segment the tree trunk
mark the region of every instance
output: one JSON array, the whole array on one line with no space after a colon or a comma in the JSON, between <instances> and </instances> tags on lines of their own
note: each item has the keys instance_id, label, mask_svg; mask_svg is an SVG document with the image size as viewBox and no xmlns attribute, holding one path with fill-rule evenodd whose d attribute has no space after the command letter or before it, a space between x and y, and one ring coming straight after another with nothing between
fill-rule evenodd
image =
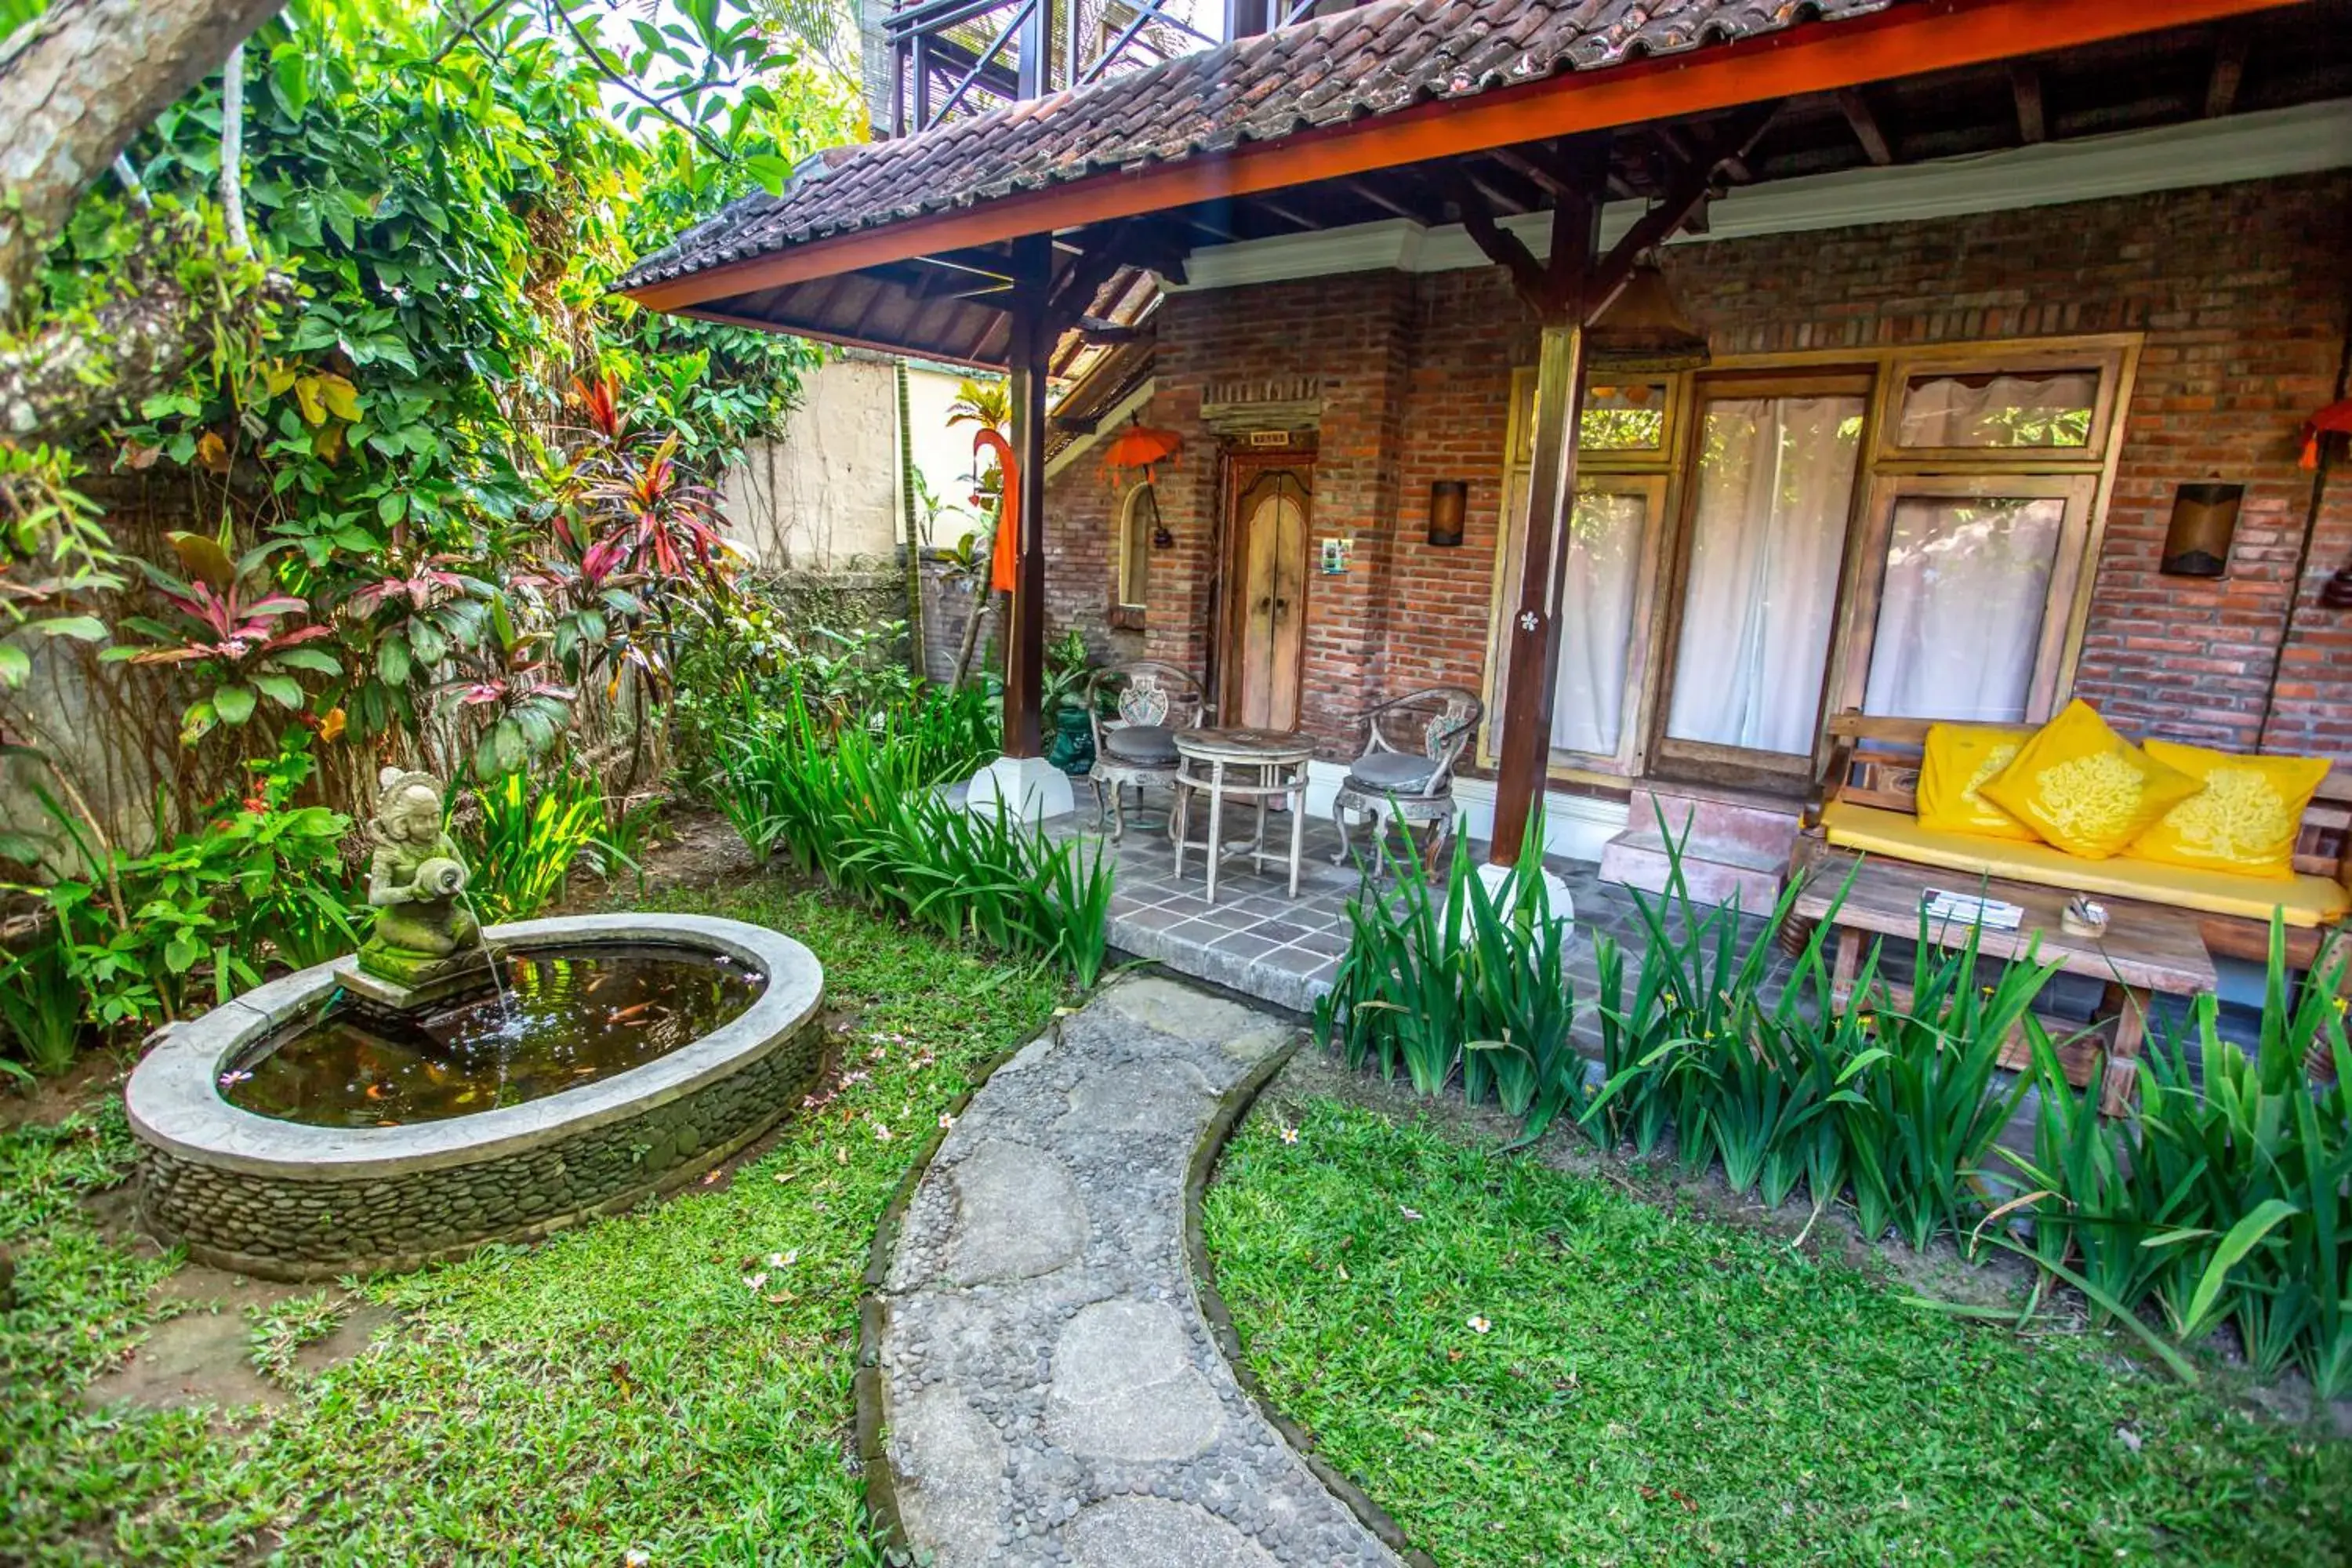
<instances>
[{"instance_id":1,"label":"tree trunk","mask_svg":"<svg viewBox=\"0 0 2352 1568\"><path fill-rule=\"evenodd\" d=\"M61 228L82 194L141 130L223 61L230 51L279 9L284 0L53 0L47 11L0 42L0 124L10 128L0 142L0 187L9 197L0 207L0 322L17 321L27 308L26 292L45 246Z\"/></svg>"},{"instance_id":2,"label":"tree trunk","mask_svg":"<svg viewBox=\"0 0 2352 1568\"><path fill-rule=\"evenodd\" d=\"M925 618L922 598L921 533L916 489L919 476L914 458L911 427L909 376L905 360L894 361L898 430L899 480L907 545L905 566L910 668L918 681L927 677Z\"/></svg>"}]
</instances>

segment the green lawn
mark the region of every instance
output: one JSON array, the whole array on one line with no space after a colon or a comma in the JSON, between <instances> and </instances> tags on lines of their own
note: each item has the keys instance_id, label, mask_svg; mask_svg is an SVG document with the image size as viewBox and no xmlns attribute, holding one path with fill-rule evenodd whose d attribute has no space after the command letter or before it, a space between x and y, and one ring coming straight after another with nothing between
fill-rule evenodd
<instances>
[{"instance_id":1,"label":"green lawn","mask_svg":"<svg viewBox=\"0 0 2352 1568\"><path fill-rule=\"evenodd\" d=\"M226 1563L278 1552L285 1563L398 1564L473 1561L618 1564L640 1552L650 1563L829 1563L865 1560L859 1483L848 1464L857 1297L876 1221L907 1166L976 1064L1037 1032L1059 998L1056 984L765 880L719 897L674 896L653 902L766 923L806 942L826 966L830 1005L856 1015L852 1066L871 1076L791 1131L731 1184L584 1227L529 1249L495 1249L456 1266L367 1283L363 1296L405 1313L404 1331L307 1381L286 1408L226 1431L192 1414L83 1410L75 1393L152 1322L148 1289L173 1265L138 1260L99 1237L75 1200L121 1177L132 1154L117 1102L68 1127L0 1133L0 1237L18 1253L20 1305L0 1327L0 1561ZM318 1331L299 1307L273 1313L264 1355Z\"/></svg>"},{"instance_id":2,"label":"green lawn","mask_svg":"<svg viewBox=\"0 0 2352 1568\"><path fill-rule=\"evenodd\" d=\"M1204 1218L1218 1281L1265 1393L1445 1567L1669 1563L2240 1563L2307 1567L2352 1560L2352 1445L2252 1418L2212 1396L2140 1372L2102 1337L2066 1333L2032 1342L1905 1302L1903 1289L1853 1268L1811 1261L1763 1233L1670 1212L1608 1183L1465 1147L1433 1128L1318 1099L1262 1105L1232 1148Z\"/></svg>"}]
</instances>

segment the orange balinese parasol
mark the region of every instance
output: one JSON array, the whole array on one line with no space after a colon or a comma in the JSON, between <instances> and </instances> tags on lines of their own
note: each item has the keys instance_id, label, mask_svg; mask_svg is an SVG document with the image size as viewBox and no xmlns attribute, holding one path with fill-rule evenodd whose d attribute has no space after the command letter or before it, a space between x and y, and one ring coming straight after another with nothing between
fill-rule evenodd
<instances>
[{"instance_id":1,"label":"orange balinese parasol","mask_svg":"<svg viewBox=\"0 0 2352 1568\"><path fill-rule=\"evenodd\" d=\"M2304 442L2299 466L2306 471L2318 468L2320 441L2326 433L2352 433L2352 398L2337 402L2317 412L2305 421L2303 430Z\"/></svg>"},{"instance_id":2,"label":"orange balinese parasol","mask_svg":"<svg viewBox=\"0 0 2352 1568\"><path fill-rule=\"evenodd\" d=\"M994 429L983 428L975 432L972 449L976 458L983 451L992 452L998 459L1002 478L998 524L992 553L990 583L992 591L1013 593L1017 578L1018 537L1020 512L1019 474L1013 450L1006 438Z\"/></svg>"},{"instance_id":3,"label":"orange balinese parasol","mask_svg":"<svg viewBox=\"0 0 2352 1568\"><path fill-rule=\"evenodd\" d=\"M1183 438L1177 431L1143 426L1138 422L1124 429L1110 444L1102 458L1106 469L1143 469L1146 483L1155 479L1151 470L1155 465L1174 460L1181 451Z\"/></svg>"}]
</instances>

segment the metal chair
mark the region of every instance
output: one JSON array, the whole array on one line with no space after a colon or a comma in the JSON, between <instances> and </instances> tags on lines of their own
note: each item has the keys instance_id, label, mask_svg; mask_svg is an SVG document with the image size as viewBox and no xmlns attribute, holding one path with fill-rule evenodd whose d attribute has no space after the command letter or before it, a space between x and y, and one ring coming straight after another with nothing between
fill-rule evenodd
<instances>
[{"instance_id":1,"label":"metal chair","mask_svg":"<svg viewBox=\"0 0 2352 1568\"><path fill-rule=\"evenodd\" d=\"M1382 837L1391 820L1402 824L1409 834L1417 824L1431 828L1424 863L1439 865L1457 816L1451 792L1454 769L1483 716L1484 705L1470 690L1444 685L1413 692L1370 708L1357 717L1366 734L1365 749L1353 763L1334 800L1333 817L1340 840L1333 863L1345 864L1349 855L1349 814L1370 816Z\"/></svg>"},{"instance_id":2,"label":"metal chair","mask_svg":"<svg viewBox=\"0 0 2352 1568\"><path fill-rule=\"evenodd\" d=\"M1172 786L1180 768L1174 736L1178 730L1200 728L1209 709L1202 685L1181 668L1160 661L1144 660L1102 668L1087 681L1087 699L1097 759L1090 775L1097 800L1098 820L1108 811L1114 844L1123 838L1123 789L1133 785L1139 800L1143 784L1156 783ZM1111 701L1114 717L1105 717L1105 696L1114 683L1120 683Z\"/></svg>"}]
</instances>

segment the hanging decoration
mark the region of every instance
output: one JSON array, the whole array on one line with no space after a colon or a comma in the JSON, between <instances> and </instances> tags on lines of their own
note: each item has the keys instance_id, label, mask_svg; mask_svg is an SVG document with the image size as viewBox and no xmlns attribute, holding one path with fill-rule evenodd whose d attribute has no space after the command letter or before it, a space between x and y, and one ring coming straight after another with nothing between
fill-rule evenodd
<instances>
[{"instance_id":1,"label":"hanging decoration","mask_svg":"<svg viewBox=\"0 0 2352 1568\"><path fill-rule=\"evenodd\" d=\"M1108 479L1115 487L1118 481L1117 470L1142 469L1146 483L1156 481L1155 466L1174 461L1181 453L1183 437L1176 431L1141 426L1138 418L1111 441L1102 459Z\"/></svg>"},{"instance_id":2,"label":"hanging decoration","mask_svg":"<svg viewBox=\"0 0 2352 1568\"><path fill-rule=\"evenodd\" d=\"M976 458L984 451L996 456L1002 479L999 495L999 513L992 555L990 581L992 591L1012 594L1016 586L1020 508L1019 471L1012 445L1002 433L985 426L973 434L973 452Z\"/></svg>"},{"instance_id":3,"label":"hanging decoration","mask_svg":"<svg viewBox=\"0 0 2352 1568\"><path fill-rule=\"evenodd\" d=\"M2316 469L2319 464L2321 444L2326 435L2333 433L2352 433L2352 399L2344 399L2320 410L2305 422L2299 466L2306 471Z\"/></svg>"}]
</instances>

